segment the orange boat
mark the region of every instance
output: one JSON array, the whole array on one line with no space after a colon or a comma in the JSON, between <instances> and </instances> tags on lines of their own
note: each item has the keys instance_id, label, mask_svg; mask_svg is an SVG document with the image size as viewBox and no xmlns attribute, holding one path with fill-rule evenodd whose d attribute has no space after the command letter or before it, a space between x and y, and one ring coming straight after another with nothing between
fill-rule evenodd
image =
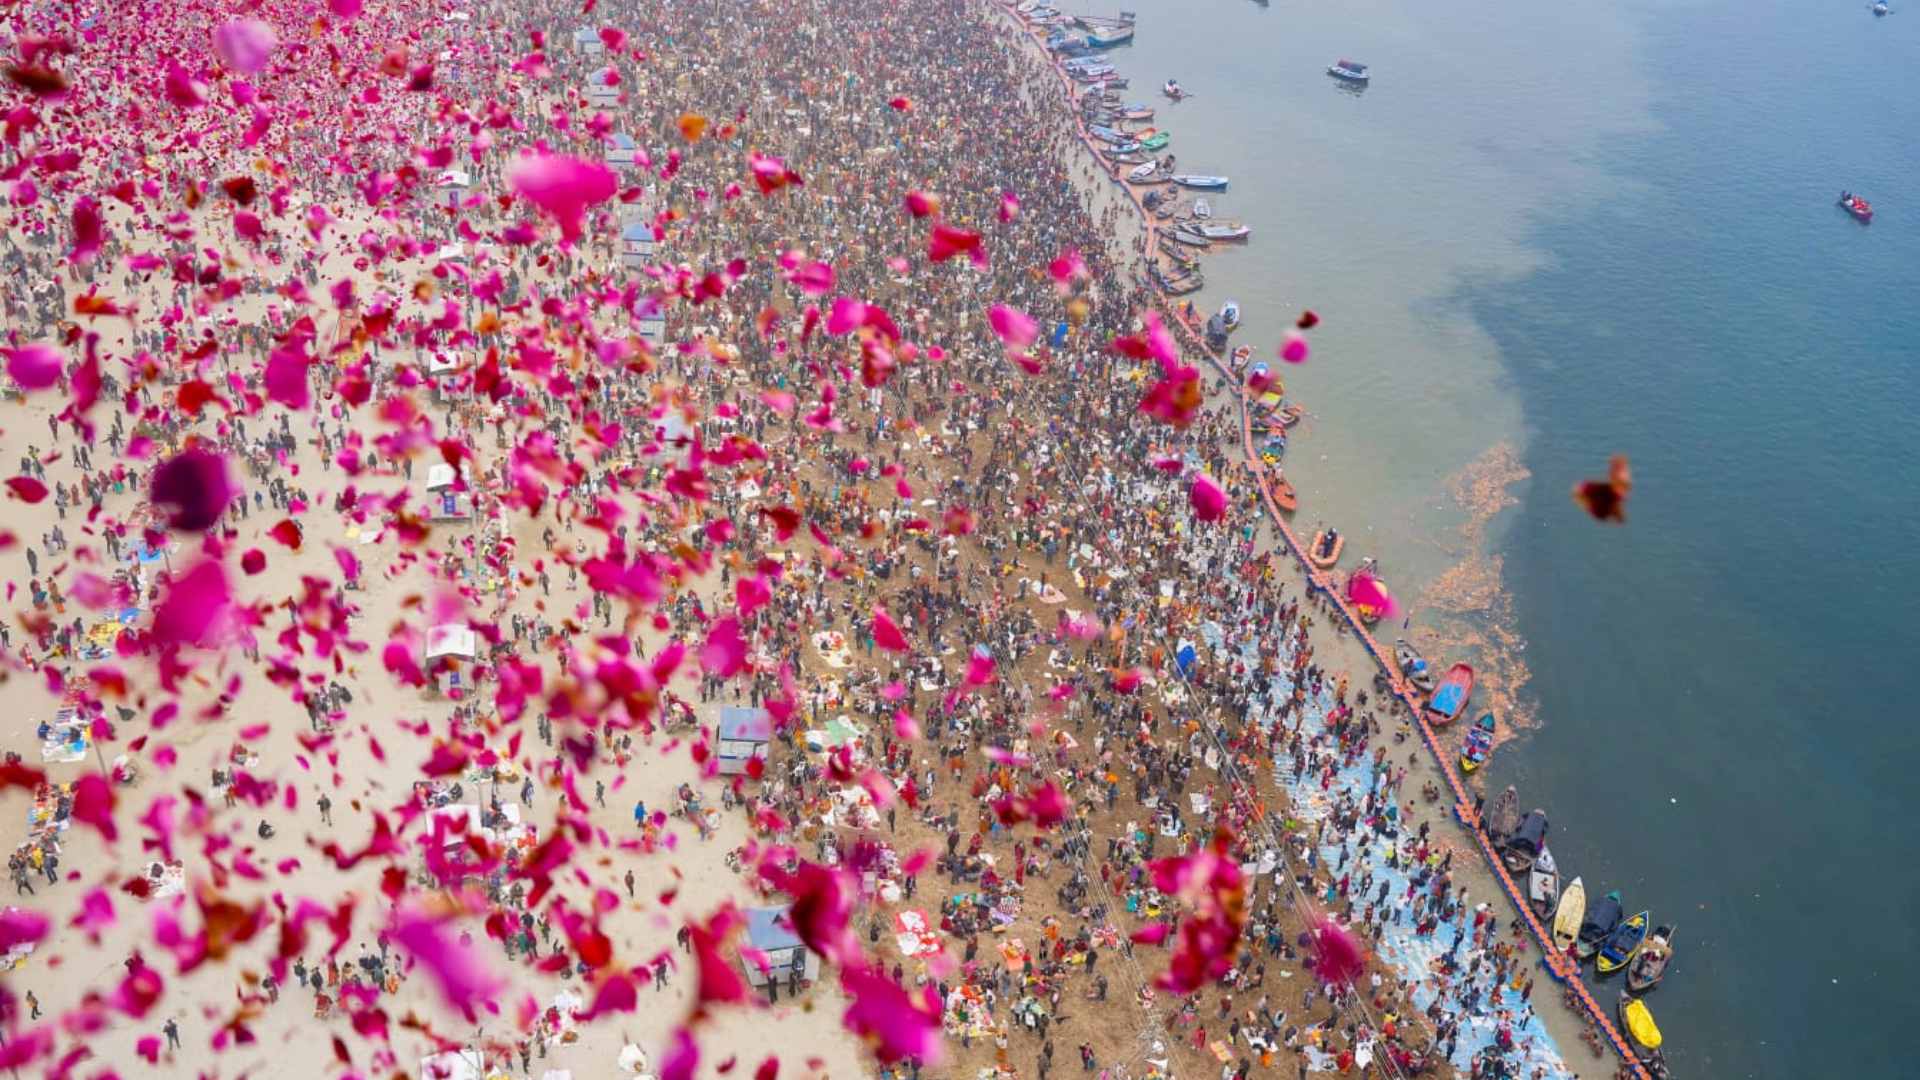
<instances>
[{"instance_id":1,"label":"orange boat","mask_svg":"<svg viewBox=\"0 0 1920 1080\"><path fill-rule=\"evenodd\" d=\"M1293 485L1282 476L1277 476L1273 486L1273 497L1275 502L1282 511L1291 513L1297 509L1297 495Z\"/></svg>"},{"instance_id":2,"label":"orange boat","mask_svg":"<svg viewBox=\"0 0 1920 1080\"><path fill-rule=\"evenodd\" d=\"M1343 550L1346 538L1335 530L1325 529L1315 534L1308 548L1307 557L1314 566L1321 569L1329 569L1337 563Z\"/></svg>"}]
</instances>

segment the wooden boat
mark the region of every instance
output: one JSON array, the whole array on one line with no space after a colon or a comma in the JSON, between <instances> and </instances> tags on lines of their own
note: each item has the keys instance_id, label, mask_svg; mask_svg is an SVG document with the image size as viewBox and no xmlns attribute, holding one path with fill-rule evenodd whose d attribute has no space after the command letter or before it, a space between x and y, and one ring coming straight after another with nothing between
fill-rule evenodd
<instances>
[{"instance_id":1,"label":"wooden boat","mask_svg":"<svg viewBox=\"0 0 1920 1080\"><path fill-rule=\"evenodd\" d=\"M1128 105L1123 110L1120 118L1129 121L1143 121L1152 119L1155 112L1153 108L1143 105Z\"/></svg>"},{"instance_id":2,"label":"wooden boat","mask_svg":"<svg viewBox=\"0 0 1920 1080\"><path fill-rule=\"evenodd\" d=\"M1602 975L1614 973L1627 966L1638 952L1645 941L1650 923L1650 912L1643 911L1623 921L1599 948L1596 958L1596 969Z\"/></svg>"},{"instance_id":3,"label":"wooden boat","mask_svg":"<svg viewBox=\"0 0 1920 1080\"><path fill-rule=\"evenodd\" d=\"M1174 182L1185 187L1201 190L1225 190L1229 185L1229 177L1198 174L1181 174L1173 176Z\"/></svg>"},{"instance_id":4,"label":"wooden boat","mask_svg":"<svg viewBox=\"0 0 1920 1080\"><path fill-rule=\"evenodd\" d=\"M1495 729L1495 719L1492 713L1487 713L1467 732L1460 755L1459 764L1463 773L1471 773L1483 765L1492 752Z\"/></svg>"},{"instance_id":5,"label":"wooden boat","mask_svg":"<svg viewBox=\"0 0 1920 1080\"><path fill-rule=\"evenodd\" d=\"M1870 224L1873 218L1873 210L1870 203L1865 199L1849 192L1842 192L1837 203L1859 222L1863 224Z\"/></svg>"},{"instance_id":6,"label":"wooden boat","mask_svg":"<svg viewBox=\"0 0 1920 1080\"><path fill-rule=\"evenodd\" d=\"M1292 484L1282 475L1277 475L1272 486L1274 499L1277 506L1284 512L1293 513L1297 508L1297 494Z\"/></svg>"},{"instance_id":7,"label":"wooden boat","mask_svg":"<svg viewBox=\"0 0 1920 1080\"><path fill-rule=\"evenodd\" d=\"M1554 910L1552 936L1556 949L1563 953L1574 947L1580 927L1584 921L1586 898L1583 880L1577 876L1562 892Z\"/></svg>"},{"instance_id":8,"label":"wooden boat","mask_svg":"<svg viewBox=\"0 0 1920 1080\"><path fill-rule=\"evenodd\" d=\"M1434 676L1431 668L1418 651L1404 639L1395 639L1395 660L1403 676L1408 683L1424 693L1431 694L1434 687Z\"/></svg>"},{"instance_id":9,"label":"wooden boat","mask_svg":"<svg viewBox=\"0 0 1920 1080\"><path fill-rule=\"evenodd\" d=\"M1139 139L1140 145L1144 150L1156 152L1165 148L1170 142L1170 135L1164 132L1156 132Z\"/></svg>"},{"instance_id":10,"label":"wooden boat","mask_svg":"<svg viewBox=\"0 0 1920 1080\"><path fill-rule=\"evenodd\" d=\"M1244 367L1252 356L1252 346L1242 345L1234 349L1230 355L1230 366L1236 371Z\"/></svg>"},{"instance_id":11,"label":"wooden boat","mask_svg":"<svg viewBox=\"0 0 1920 1080\"><path fill-rule=\"evenodd\" d=\"M1442 677L1427 705L1424 714L1429 724L1442 725L1450 723L1462 713L1470 699L1475 677L1474 668L1462 662L1452 665Z\"/></svg>"},{"instance_id":12,"label":"wooden boat","mask_svg":"<svg viewBox=\"0 0 1920 1080\"><path fill-rule=\"evenodd\" d=\"M1333 529L1325 529L1316 533L1310 542L1307 553L1308 560L1317 568L1328 569L1337 563L1344 548L1345 537Z\"/></svg>"},{"instance_id":13,"label":"wooden boat","mask_svg":"<svg viewBox=\"0 0 1920 1080\"><path fill-rule=\"evenodd\" d=\"M1170 79L1164 83L1162 93L1169 98L1178 101L1191 96L1176 80Z\"/></svg>"},{"instance_id":14,"label":"wooden boat","mask_svg":"<svg viewBox=\"0 0 1920 1080\"><path fill-rule=\"evenodd\" d=\"M1623 909L1618 891L1609 891L1600 901L1590 907L1580 926L1575 945L1577 957L1583 961L1594 956L1619 926L1623 916Z\"/></svg>"},{"instance_id":15,"label":"wooden boat","mask_svg":"<svg viewBox=\"0 0 1920 1080\"><path fill-rule=\"evenodd\" d=\"M1640 994L1652 990L1663 980L1672 955L1672 942L1676 927L1663 925L1654 930L1628 967L1625 985L1630 993Z\"/></svg>"},{"instance_id":16,"label":"wooden boat","mask_svg":"<svg viewBox=\"0 0 1920 1080\"><path fill-rule=\"evenodd\" d=\"M1158 166L1156 162L1147 162L1136 166L1127 175L1129 181L1136 183L1151 178Z\"/></svg>"},{"instance_id":17,"label":"wooden boat","mask_svg":"<svg viewBox=\"0 0 1920 1080\"><path fill-rule=\"evenodd\" d=\"M1496 798L1486 818L1486 832L1497 846L1513 833L1519 822L1518 798L1516 788L1510 785Z\"/></svg>"},{"instance_id":18,"label":"wooden boat","mask_svg":"<svg viewBox=\"0 0 1920 1080\"><path fill-rule=\"evenodd\" d=\"M1109 48L1130 42L1134 36L1134 28L1130 25L1120 28L1090 31L1086 36L1086 42L1089 47L1098 49Z\"/></svg>"},{"instance_id":19,"label":"wooden boat","mask_svg":"<svg viewBox=\"0 0 1920 1080\"><path fill-rule=\"evenodd\" d=\"M1559 900L1559 872L1549 849L1543 848L1540 855L1529 869L1527 886L1529 905L1538 917L1546 919L1552 915Z\"/></svg>"},{"instance_id":20,"label":"wooden boat","mask_svg":"<svg viewBox=\"0 0 1920 1080\"><path fill-rule=\"evenodd\" d=\"M1306 415L1303 407L1297 404L1289 403L1274 411L1273 417L1282 427L1290 427L1298 423Z\"/></svg>"},{"instance_id":21,"label":"wooden boat","mask_svg":"<svg viewBox=\"0 0 1920 1080\"><path fill-rule=\"evenodd\" d=\"M1660 1049L1663 1039L1649 1009L1643 1000L1622 993L1620 1001L1619 1011L1622 1027L1635 1044L1647 1050Z\"/></svg>"},{"instance_id":22,"label":"wooden boat","mask_svg":"<svg viewBox=\"0 0 1920 1080\"><path fill-rule=\"evenodd\" d=\"M1166 230L1164 234L1169 240L1186 246L1204 250L1211 247L1211 243L1204 238L1189 234L1177 228Z\"/></svg>"},{"instance_id":23,"label":"wooden boat","mask_svg":"<svg viewBox=\"0 0 1920 1080\"><path fill-rule=\"evenodd\" d=\"M1545 841L1549 826L1547 816L1543 810L1537 808L1528 812L1521 820L1507 840L1501 853L1502 860L1510 873L1520 873L1526 871L1546 846Z\"/></svg>"}]
</instances>

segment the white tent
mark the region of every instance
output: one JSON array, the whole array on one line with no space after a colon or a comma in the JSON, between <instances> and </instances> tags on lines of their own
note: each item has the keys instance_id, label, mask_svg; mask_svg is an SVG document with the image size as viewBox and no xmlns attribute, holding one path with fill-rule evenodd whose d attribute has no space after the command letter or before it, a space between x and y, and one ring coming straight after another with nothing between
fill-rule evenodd
<instances>
[{"instance_id":1,"label":"white tent","mask_svg":"<svg viewBox=\"0 0 1920 1080\"><path fill-rule=\"evenodd\" d=\"M444 624L430 628L427 637L425 658L429 661L446 657L472 660L477 654L477 635L471 627L464 624Z\"/></svg>"},{"instance_id":2,"label":"white tent","mask_svg":"<svg viewBox=\"0 0 1920 1080\"><path fill-rule=\"evenodd\" d=\"M427 490L431 492L441 489L454 486L458 480L458 475L453 465L445 462L438 462L429 466L426 484Z\"/></svg>"},{"instance_id":3,"label":"white tent","mask_svg":"<svg viewBox=\"0 0 1920 1080\"><path fill-rule=\"evenodd\" d=\"M468 1049L431 1055L420 1059L417 1074L420 1080L484 1080L484 1059L479 1050Z\"/></svg>"}]
</instances>

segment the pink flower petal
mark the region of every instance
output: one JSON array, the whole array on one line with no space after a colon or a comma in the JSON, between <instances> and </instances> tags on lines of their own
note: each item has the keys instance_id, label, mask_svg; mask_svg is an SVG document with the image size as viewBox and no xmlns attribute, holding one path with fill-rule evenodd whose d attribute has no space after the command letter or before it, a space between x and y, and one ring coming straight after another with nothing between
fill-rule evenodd
<instances>
[{"instance_id":1,"label":"pink flower petal","mask_svg":"<svg viewBox=\"0 0 1920 1080\"><path fill-rule=\"evenodd\" d=\"M1003 304L995 304L989 310L989 323L996 335L1010 348L1023 349L1032 344L1040 336L1037 322L1024 312Z\"/></svg>"},{"instance_id":2,"label":"pink flower petal","mask_svg":"<svg viewBox=\"0 0 1920 1080\"><path fill-rule=\"evenodd\" d=\"M1189 494L1191 503L1198 518L1203 521L1216 521L1225 516L1228 504L1227 495L1209 476L1198 472L1193 478Z\"/></svg>"},{"instance_id":3,"label":"pink flower petal","mask_svg":"<svg viewBox=\"0 0 1920 1080\"><path fill-rule=\"evenodd\" d=\"M149 496L153 504L168 509L168 527L179 531L204 532L217 524L238 492L229 472L225 457L196 448L189 448L157 466L152 475Z\"/></svg>"},{"instance_id":4,"label":"pink flower petal","mask_svg":"<svg viewBox=\"0 0 1920 1080\"><path fill-rule=\"evenodd\" d=\"M63 354L53 346L42 344L31 344L17 348L5 349L7 374L24 390L44 389L55 384L59 379L64 363Z\"/></svg>"},{"instance_id":5,"label":"pink flower petal","mask_svg":"<svg viewBox=\"0 0 1920 1080\"><path fill-rule=\"evenodd\" d=\"M227 66L243 74L253 74L264 68L277 44L277 36L268 24L256 19L240 19L224 23L214 31L214 51Z\"/></svg>"}]
</instances>

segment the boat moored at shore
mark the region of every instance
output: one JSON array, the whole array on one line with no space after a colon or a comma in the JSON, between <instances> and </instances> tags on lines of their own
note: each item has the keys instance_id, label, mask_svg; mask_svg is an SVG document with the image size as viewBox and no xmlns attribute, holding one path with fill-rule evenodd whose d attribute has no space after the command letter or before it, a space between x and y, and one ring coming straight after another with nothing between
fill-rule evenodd
<instances>
[{"instance_id":1,"label":"boat moored at shore","mask_svg":"<svg viewBox=\"0 0 1920 1080\"><path fill-rule=\"evenodd\" d=\"M1484 764L1492 752L1496 722L1492 713L1486 713L1467 731L1459 757L1459 764L1463 773L1472 773Z\"/></svg>"},{"instance_id":2,"label":"boat moored at shore","mask_svg":"<svg viewBox=\"0 0 1920 1080\"><path fill-rule=\"evenodd\" d=\"M1434 726L1443 726L1455 720L1465 708L1470 699L1475 677L1474 669L1462 661L1451 666L1440 680L1424 711L1427 721Z\"/></svg>"},{"instance_id":3,"label":"boat moored at shore","mask_svg":"<svg viewBox=\"0 0 1920 1080\"><path fill-rule=\"evenodd\" d=\"M1218 176L1198 174L1179 174L1172 177L1176 184L1184 187L1201 190L1225 190L1229 185L1229 178L1222 176Z\"/></svg>"}]
</instances>

